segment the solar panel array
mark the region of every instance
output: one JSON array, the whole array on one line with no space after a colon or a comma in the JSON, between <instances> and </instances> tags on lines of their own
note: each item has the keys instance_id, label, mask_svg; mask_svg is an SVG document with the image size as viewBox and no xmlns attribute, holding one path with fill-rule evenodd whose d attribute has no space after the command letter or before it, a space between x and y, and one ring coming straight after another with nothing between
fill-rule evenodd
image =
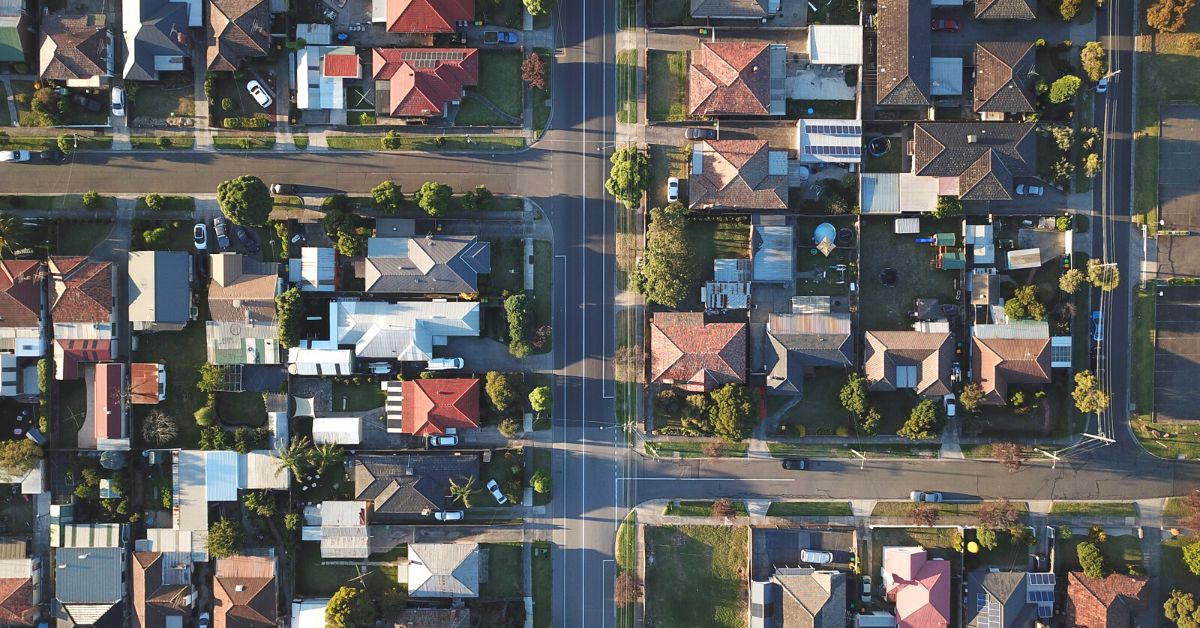
<instances>
[{"instance_id":1,"label":"solar panel array","mask_svg":"<svg viewBox=\"0 0 1200 628\"><path fill-rule=\"evenodd\" d=\"M1027 573L1027 584L1030 586L1048 586L1052 587L1056 584L1055 573Z\"/></svg>"},{"instance_id":2,"label":"solar panel array","mask_svg":"<svg viewBox=\"0 0 1200 628\"><path fill-rule=\"evenodd\" d=\"M861 155L862 150L860 146L836 146L811 145L803 147L805 154L818 155L856 157Z\"/></svg>"},{"instance_id":3,"label":"solar panel array","mask_svg":"<svg viewBox=\"0 0 1200 628\"><path fill-rule=\"evenodd\" d=\"M1027 602L1040 604L1047 603L1053 603L1054 599L1054 594L1053 590L1048 590L1037 589L1028 591L1027 598Z\"/></svg>"},{"instance_id":4,"label":"solar panel array","mask_svg":"<svg viewBox=\"0 0 1200 628\"><path fill-rule=\"evenodd\" d=\"M460 61L465 57L465 53L455 50L429 50L409 49L402 53L402 59L410 63L415 67L422 68L430 68L435 67L438 63L446 61Z\"/></svg>"},{"instance_id":5,"label":"solar panel array","mask_svg":"<svg viewBox=\"0 0 1200 628\"><path fill-rule=\"evenodd\" d=\"M862 134L862 127L859 125L841 125L819 124L806 124L804 128L807 133L812 134L822 134L840 136L857 136Z\"/></svg>"},{"instance_id":6,"label":"solar panel array","mask_svg":"<svg viewBox=\"0 0 1200 628\"><path fill-rule=\"evenodd\" d=\"M977 628L1002 628L1001 623L1002 616L1000 604L994 600L986 593L977 593L976 604L977 615L975 621Z\"/></svg>"}]
</instances>

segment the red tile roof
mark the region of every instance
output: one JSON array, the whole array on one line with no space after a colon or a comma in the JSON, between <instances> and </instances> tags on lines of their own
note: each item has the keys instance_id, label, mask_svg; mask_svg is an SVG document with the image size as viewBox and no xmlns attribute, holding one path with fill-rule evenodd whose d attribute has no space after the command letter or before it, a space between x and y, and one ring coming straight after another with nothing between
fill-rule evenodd
<instances>
[{"instance_id":1,"label":"red tile roof","mask_svg":"<svg viewBox=\"0 0 1200 628\"><path fill-rule=\"evenodd\" d=\"M405 381L402 388L402 433L422 436L446 434L447 428L466 429L479 428L480 400L480 379L419 379Z\"/></svg>"},{"instance_id":2,"label":"red tile roof","mask_svg":"<svg viewBox=\"0 0 1200 628\"><path fill-rule=\"evenodd\" d=\"M771 151L766 140L711 140L700 144L702 153L699 172L694 169L688 179L690 208L787 209L788 185L786 165L782 173L770 171ZM778 151L777 157L783 157L777 163L786 164L786 151Z\"/></svg>"},{"instance_id":3,"label":"red tile roof","mask_svg":"<svg viewBox=\"0 0 1200 628\"><path fill-rule=\"evenodd\" d=\"M461 99L464 87L477 85L479 80L479 52L475 49L401 48L376 48L372 55L373 77L376 81L389 81L389 115L397 117L441 117L446 103Z\"/></svg>"},{"instance_id":4,"label":"red tile roof","mask_svg":"<svg viewBox=\"0 0 1200 628\"><path fill-rule=\"evenodd\" d=\"M727 383L744 383L746 369L747 327L745 323L705 323L703 314L695 312L658 313L652 318L651 339L651 380L656 383L672 384L686 390L704 392Z\"/></svg>"},{"instance_id":5,"label":"red tile roof","mask_svg":"<svg viewBox=\"0 0 1200 628\"><path fill-rule=\"evenodd\" d=\"M42 299L40 273L43 269L41 261L5 260L0 262L0 327L25 327L38 325L40 318L40 310Z\"/></svg>"},{"instance_id":6,"label":"red tile roof","mask_svg":"<svg viewBox=\"0 0 1200 628\"><path fill-rule=\"evenodd\" d=\"M32 578L8 578L0 579L0 624L7 625L32 625L36 614L36 609L32 599L33 589Z\"/></svg>"},{"instance_id":7,"label":"red tile roof","mask_svg":"<svg viewBox=\"0 0 1200 628\"><path fill-rule=\"evenodd\" d=\"M387 12L386 19L389 32L400 33L447 33L455 31L455 22L462 20L474 20L474 0L387 0Z\"/></svg>"},{"instance_id":8,"label":"red tile roof","mask_svg":"<svg viewBox=\"0 0 1200 628\"><path fill-rule=\"evenodd\" d=\"M1042 384L1051 382L1051 342L1049 338L1032 339L1028 338L981 338L977 336L973 340L975 347L972 358L972 369L985 395L984 404L1002 405L1008 402L1008 384Z\"/></svg>"},{"instance_id":9,"label":"red tile roof","mask_svg":"<svg viewBox=\"0 0 1200 628\"><path fill-rule=\"evenodd\" d=\"M134 552L133 557L132 594L134 613L132 625L135 628L166 628L168 617L181 617L189 614L189 606L186 601L191 592L191 586L166 583L165 569L172 569L175 565L167 566L162 552Z\"/></svg>"},{"instance_id":10,"label":"red tile roof","mask_svg":"<svg viewBox=\"0 0 1200 628\"><path fill-rule=\"evenodd\" d=\"M951 563L945 560L931 560L926 551L890 551L885 557L884 569L889 573L891 582L886 591L887 598L895 603L897 628L945 628L950 625L949 618L951 611Z\"/></svg>"},{"instance_id":11,"label":"red tile roof","mask_svg":"<svg viewBox=\"0 0 1200 628\"><path fill-rule=\"evenodd\" d=\"M52 292L51 317L55 323L110 323L113 304L113 268L111 263L92 261L85 257L51 257L47 263L54 283Z\"/></svg>"},{"instance_id":12,"label":"red tile roof","mask_svg":"<svg viewBox=\"0 0 1200 628\"><path fill-rule=\"evenodd\" d=\"M745 42L724 42L720 43L702 43L700 48L693 52L689 76L689 112L695 116L718 115L770 115L770 56L768 44Z\"/></svg>"},{"instance_id":13,"label":"red tile roof","mask_svg":"<svg viewBox=\"0 0 1200 628\"><path fill-rule=\"evenodd\" d=\"M121 391L123 384L123 369L121 363L104 363L96 365L93 393L93 403L95 434L97 440L110 439L119 439L124 437L122 428Z\"/></svg>"},{"instance_id":14,"label":"red tile roof","mask_svg":"<svg viewBox=\"0 0 1200 628\"><path fill-rule=\"evenodd\" d=\"M110 340L83 339L55 339L54 344L54 353L57 371L56 380L73 380L79 377L79 364L84 363L104 362L112 359Z\"/></svg>"},{"instance_id":15,"label":"red tile roof","mask_svg":"<svg viewBox=\"0 0 1200 628\"><path fill-rule=\"evenodd\" d=\"M356 78L360 78L360 66L357 54L326 54L323 58L323 69L322 74L327 77Z\"/></svg>"},{"instance_id":16,"label":"red tile roof","mask_svg":"<svg viewBox=\"0 0 1200 628\"><path fill-rule=\"evenodd\" d=\"M1068 576L1067 599L1067 625L1077 628L1129 628L1135 624L1134 615L1146 609L1145 589L1148 584L1147 578L1114 573L1103 579L1092 579L1079 572L1070 572Z\"/></svg>"},{"instance_id":17,"label":"red tile roof","mask_svg":"<svg viewBox=\"0 0 1200 628\"><path fill-rule=\"evenodd\" d=\"M159 370L160 364L156 363L131 363L130 390L131 404L159 404Z\"/></svg>"}]
</instances>

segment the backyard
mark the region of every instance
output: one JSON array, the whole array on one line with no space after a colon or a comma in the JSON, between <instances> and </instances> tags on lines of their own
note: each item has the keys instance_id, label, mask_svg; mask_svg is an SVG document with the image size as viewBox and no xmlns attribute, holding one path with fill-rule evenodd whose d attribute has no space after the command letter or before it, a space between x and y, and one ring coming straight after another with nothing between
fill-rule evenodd
<instances>
[{"instance_id":1,"label":"backyard","mask_svg":"<svg viewBox=\"0 0 1200 628\"><path fill-rule=\"evenodd\" d=\"M513 50L489 50L480 52L479 85L468 90L467 95L462 101L455 122L456 126L521 126L524 109L523 99L524 85L521 78L522 58L520 52ZM506 116L498 113L481 101L487 101Z\"/></svg>"},{"instance_id":2,"label":"backyard","mask_svg":"<svg viewBox=\"0 0 1200 628\"><path fill-rule=\"evenodd\" d=\"M378 380L357 376L355 377L338 377L333 380L331 399L333 410L337 412L361 412L383 407L386 397Z\"/></svg>"},{"instance_id":3,"label":"backyard","mask_svg":"<svg viewBox=\"0 0 1200 628\"><path fill-rule=\"evenodd\" d=\"M59 429L53 430L55 442L59 448L72 449L78 447L78 433L83 425L87 409L86 386L81 378L74 380L68 380L57 382L57 394L55 406L59 417L57 425Z\"/></svg>"},{"instance_id":4,"label":"backyard","mask_svg":"<svg viewBox=\"0 0 1200 628\"><path fill-rule=\"evenodd\" d=\"M195 388L199 378L198 368L207 361L204 320L208 317L207 306L205 300L200 300L200 317L178 332L162 331L151 334L142 334L137 337L137 348L134 354L138 362L165 363L167 371L167 398L156 406L132 405L132 423L139 426L143 417L152 409L157 409L175 419L179 428L177 437L168 444L175 447L194 448L199 441L199 427L193 419L194 412L206 403L207 398Z\"/></svg>"},{"instance_id":5,"label":"backyard","mask_svg":"<svg viewBox=\"0 0 1200 628\"><path fill-rule=\"evenodd\" d=\"M945 303L955 303L955 283L959 273L940 270L935 267L937 248L915 242L916 234L895 234L893 220L864 218L861 222L860 241L873 243L863 248L861 258L861 297L859 311L862 330L908 330L912 320L909 314L918 298L933 298ZM922 235L942 231L958 232L962 228L952 220L940 222L922 218ZM895 273L894 285L885 285L880 274L887 268Z\"/></svg>"},{"instance_id":6,"label":"backyard","mask_svg":"<svg viewBox=\"0 0 1200 628\"><path fill-rule=\"evenodd\" d=\"M647 50L647 113L649 121L679 121L687 119L688 77L689 53L684 51Z\"/></svg>"},{"instance_id":7,"label":"backyard","mask_svg":"<svg viewBox=\"0 0 1200 628\"><path fill-rule=\"evenodd\" d=\"M699 295L699 287L713 275L713 260L727 258L746 258L749 254L749 224L742 218L725 217L721 219L707 220L689 220L686 230L686 237L694 256L697 270L697 279L691 293L698 301Z\"/></svg>"},{"instance_id":8,"label":"backyard","mask_svg":"<svg viewBox=\"0 0 1200 628\"><path fill-rule=\"evenodd\" d=\"M645 585L647 625L674 626L716 626L739 627L745 625L747 609L746 575L747 557L747 528L720 526L679 526L675 527L650 527L646 529L647 572Z\"/></svg>"},{"instance_id":9,"label":"backyard","mask_svg":"<svg viewBox=\"0 0 1200 628\"><path fill-rule=\"evenodd\" d=\"M327 597L366 572L366 577L361 579L372 599L379 600L384 597L384 592L394 588L398 589L396 566L371 565L360 568L353 565L343 564L323 564L319 543L301 543L297 568L297 593L304 596ZM348 562L343 560L330 562Z\"/></svg>"},{"instance_id":10,"label":"backyard","mask_svg":"<svg viewBox=\"0 0 1200 628\"><path fill-rule=\"evenodd\" d=\"M259 392L247 391L243 392L217 392L217 411L222 423L229 425L260 427L266 424L266 412L263 394Z\"/></svg>"}]
</instances>

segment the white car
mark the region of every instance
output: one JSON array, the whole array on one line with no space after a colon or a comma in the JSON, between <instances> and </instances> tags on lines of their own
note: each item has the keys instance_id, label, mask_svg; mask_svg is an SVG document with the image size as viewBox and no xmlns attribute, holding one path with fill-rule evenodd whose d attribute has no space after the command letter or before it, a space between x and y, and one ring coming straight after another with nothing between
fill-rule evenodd
<instances>
[{"instance_id":1,"label":"white car","mask_svg":"<svg viewBox=\"0 0 1200 628\"><path fill-rule=\"evenodd\" d=\"M207 227L205 223L199 223L194 226L194 242L196 250L201 251L207 250Z\"/></svg>"},{"instance_id":2,"label":"white car","mask_svg":"<svg viewBox=\"0 0 1200 628\"><path fill-rule=\"evenodd\" d=\"M861 580L862 588L862 592L861 599L864 604L870 604L872 599L872 581L870 576L864 575Z\"/></svg>"},{"instance_id":3,"label":"white car","mask_svg":"<svg viewBox=\"0 0 1200 628\"><path fill-rule=\"evenodd\" d=\"M255 80L250 80L246 85L246 89L250 93L257 103L265 109L269 108L273 102L272 98L267 92L259 81Z\"/></svg>"},{"instance_id":4,"label":"white car","mask_svg":"<svg viewBox=\"0 0 1200 628\"><path fill-rule=\"evenodd\" d=\"M910 500L914 502L941 503L943 499L942 493L937 492L911 491L910 496Z\"/></svg>"},{"instance_id":5,"label":"white car","mask_svg":"<svg viewBox=\"0 0 1200 628\"><path fill-rule=\"evenodd\" d=\"M494 478L485 485L487 489L500 505L508 504L508 498L501 492L498 484Z\"/></svg>"},{"instance_id":6,"label":"white car","mask_svg":"<svg viewBox=\"0 0 1200 628\"><path fill-rule=\"evenodd\" d=\"M209 612L204 612L199 615L198 624L199 628L209 628L210 624L211 616Z\"/></svg>"},{"instance_id":7,"label":"white car","mask_svg":"<svg viewBox=\"0 0 1200 628\"><path fill-rule=\"evenodd\" d=\"M1015 191L1018 196L1035 196L1039 197L1044 195L1044 186L1024 184L1017 184Z\"/></svg>"},{"instance_id":8,"label":"white car","mask_svg":"<svg viewBox=\"0 0 1200 628\"><path fill-rule=\"evenodd\" d=\"M111 91L111 109L113 117L125 117L126 113L125 104L125 93L122 87L113 87Z\"/></svg>"},{"instance_id":9,"label":"white car","mask_svg":"<svg viewBox=\"0 0 1200 628\"><path fill-rule=\"evenodd\" d=\"M0 151L0 162L25 162L30 160L30 151L26 150L12 150L10 151Z\"/></svg>"},{"instance_id":10,"label":"white car","mask_svg":"<svg viewBox=\"0 0 1200 628\"><path fill-rule=\"evenodd\" d=\"M953 392L944 396L944 400L946 411L947 418L954 418L956 415L956 396Z\"/></svg>"},{"instance_id":11,"label":"white car","mask_svg":"<svg viewBox=\"0 0 1200 628\"><path fill-rule=\"evenodd\" d=\"M386 375L392 372L392 366L386 362L372 362L367 365L369 372L376 375Z\"/></svg>"},{"instance_id":12,"label":"white car","mask_svg":"<svg viewBox=\"0 0 1200 628\"><path fill-rule=\"evenodd\" d=\"M803 549L802 548L800 556L801 562L816 564L828 564L833 562L833 555L830 551Z\"/></svg>"},{"instance_id":13,"label":"white car","mask_svg":"<svg viewBox=\"0 0 1200 628\"><path fill-rule=\"evenodd\" d=\"M461 510L455 511L439 511L433 514L436 521L457 521L465 519L465 512Z\"/></svg>"},{"instance_id":14,"label":"white car","mask_svg":"<svg viewBox=\"0 0 1200 628\"><path fill-rule=\"evenodd\" d=\"M667 198L668 202L676 202L679 198L679 194L680 182L678 178L674 177L669 177L667 185Z\"/></svg>"},{"instance_id":15,"label":"white car","mask_svg":"<svg viewBox=\"0 0 1200 628\"><path fill-rule=\"evenodd\" d=\"M459 436L450 434L452 435L432 435L427 438L427 442L430 447L453 447L459 445Z\"/></svg>"},{"instance_id":16,"label":"white car","mask_svg":"<svg viewBox=\"0 0 1200 628\"><path fill-rule=\"evenodd\" d=\"M454 358L433 358L428 361L427 366L427 370L433 371L444 370L456 370L464 368L464 360L458 356Z\"/></svg>"},{"instance_id":17,"label":"white car","mask_svg":"<svg viewBox=\"0 0 1200 628\"><path fill-rule=\"evenodd\" d=\"M1108 85L1108 80L1106 77L1099 80L1095 89L1096 93L1106 93Z\"/></svg>"}]
</instances>

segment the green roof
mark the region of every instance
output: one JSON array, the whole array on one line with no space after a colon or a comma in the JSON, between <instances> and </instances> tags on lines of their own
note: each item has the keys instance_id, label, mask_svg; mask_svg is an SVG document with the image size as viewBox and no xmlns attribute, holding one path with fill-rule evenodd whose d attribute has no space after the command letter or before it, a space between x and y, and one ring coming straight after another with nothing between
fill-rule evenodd
<instances>
[{"instance_id":1,"label":"green roof","mask_svg":"<svg viewBox=\"0 0 1200 628\"><path fill-rule=\"evenodd\" d=\"M25 62L25 57L19 27L16 25L0 25L0 62Z\"/></svg>"}]
</instances>

